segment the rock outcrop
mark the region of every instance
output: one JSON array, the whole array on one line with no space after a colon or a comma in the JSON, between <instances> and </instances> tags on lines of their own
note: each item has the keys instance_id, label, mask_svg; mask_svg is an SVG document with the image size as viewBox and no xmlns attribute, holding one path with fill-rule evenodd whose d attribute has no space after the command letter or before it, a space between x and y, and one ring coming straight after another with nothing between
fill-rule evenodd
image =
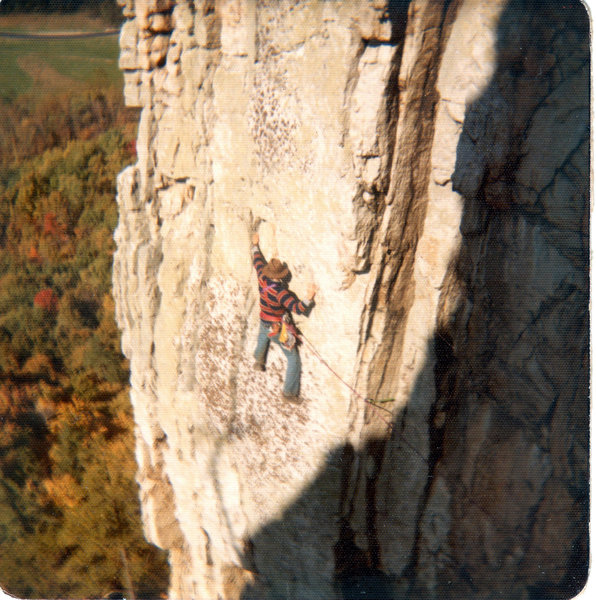
<instances>
[{"instance_id":1,"label":"rock outcrop","mask_svg":"<svg viewBox=\"0 0 596 600\"><path fill-rule=\"evenodd\" d=\"M579 1L560 5L523 0L329 0L120 0L127 18L120 37L127 104L141 107L136 162L119 177L114 289L124 352L130 361L141 500L147 537L170 553L172 598L296 598L407 597L418 598L567 597L582 588L587 571L588 407L589 36L587 14ZM291 287L301 296L312 279L321 287L311 318L298 320L304 334L301 403L290 404L280 396L285 360L273 347L265 373L252 370L252 354L258 326L258 298L250 254L250 236L257 229L266 258L279 255L293 271Z\"/></svg>"}]
</instances>

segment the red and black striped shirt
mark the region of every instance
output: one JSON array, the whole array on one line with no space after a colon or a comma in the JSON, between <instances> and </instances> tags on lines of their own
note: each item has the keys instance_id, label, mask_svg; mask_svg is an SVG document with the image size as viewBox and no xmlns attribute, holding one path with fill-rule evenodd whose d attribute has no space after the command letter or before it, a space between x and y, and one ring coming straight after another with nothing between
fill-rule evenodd
<instances>
[{"instance_id":1,"label":"red and black striped shirt","mask_svg":"<svg viewBox=\"0 0 596 600\"><path fill-rule=\"evenodd\" d=\"M257 272L260 298L260 316L261 320L271 322L277 322L281 321L283 316L286 311L295 313L301 315L308 314L311 304L301 301L294 295L285 288L281 282L264 277L262 273L265 266L267 264L262 254L258 248L254 248L253 253L253 264Z\"/></svg>"}]
</instances>

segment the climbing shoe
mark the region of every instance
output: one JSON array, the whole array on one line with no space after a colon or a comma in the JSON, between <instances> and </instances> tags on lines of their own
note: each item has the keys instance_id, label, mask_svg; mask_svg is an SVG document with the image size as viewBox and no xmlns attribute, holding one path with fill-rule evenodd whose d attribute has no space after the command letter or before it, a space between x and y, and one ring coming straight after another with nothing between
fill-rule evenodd
<instances>
[{"instance_id":1,"label":"climbing shoe","mask_svg":"<svg viewBox=\"0 0 596 600\"><path fill-rule=\"evenodd\" d=\"M265 365L264 363L260 361L256 361L253 366L254 370L261 371L265 371L266 369Z\"/></svg>"},{"instance_id":2,"label":"climbing shoe","mask_svg":"<svg viewBox=\"0 0 596 600\"><path fill-rule=\"evenodd\" d=\"M284 392L283 391L282 395L285 400L290 402L299 403L301 400L299 395L297 394L288 394Z\"/></svg>"}]
</instances>

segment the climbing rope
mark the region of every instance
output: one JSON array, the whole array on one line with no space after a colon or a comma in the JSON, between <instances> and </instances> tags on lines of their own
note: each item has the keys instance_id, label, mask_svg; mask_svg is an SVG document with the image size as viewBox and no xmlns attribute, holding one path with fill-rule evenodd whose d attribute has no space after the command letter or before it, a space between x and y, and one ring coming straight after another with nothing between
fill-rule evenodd
<instances>
[{"instance_id":1,"label":"climbing rope","mask_svg":"<svg viewBox=\"0 0 596 600\"><path fill-rule=\"evenodd\" d=\"M301 332L300 337L304 340L311 351L318 359L324 365L334 374L337 379L341 382L359 398L370 406L379 411L383 411L388 414L393 418L394 416L393 412L383 407L378 405L374 399L362 395L352 386L345 381L329 364L320 354L309 339ZM398 444L402 444L407 447L421 459L424 463L429 464L429 460L413 445L406 440L403 435L398 434ZM388 426L389 431L393 432L394 428L393 422L387 420L384 416L379 414L379 418ZM394 398L380 400L383 402L394 401Z\"/></svg>"},{"instance_id":2,"label":"climbing rope","mask_svg":"<svg viewBox=\"0 0 596 600\"><path fill-rule=\"evenodd\" d=\"M352 386L343 379L320 354L309 339L300 331L300 336L306 343L309 349L322 364L345 386L356 396L375 409L386 412L393 418L394 414L389 410L377 405L374 399L362 395ZM482 505L475 501L462 481L455 481L456 485L463 489L463 496L474 506L480 510L488 519L497 531L509 531L496 524L495 517L488 512ZM425 463L430 467L430 461L413 445L406 440L403 435L399 434L397 441L398 445L402 444L407 447ZM394 424L379 414L379 418L388 426L389 431L393 432ZM393 398L381 400L384 402L396 400Z\"/></svg>"},{"instance_id":3,"label":"climbing rope","mask_svg":"<svg viewBox=\"0 0 596 600\"><path fill-rule=\"evenodd\" d=\"M366 397L361 394L352 386L343 379L330 365L321 355L316 349L310 340L301 332L300 336L306 343L310 350L321 363L345 386L356 396L376 410L383 411L393 417L392 411L378 405L376 401L370 397ZM391 432L393 429L393 423L385 418L381 415L379 417L388 427ZM380 400L380 402L386 402L393 401L393 398Z\"/></svg>"}]
</instances>

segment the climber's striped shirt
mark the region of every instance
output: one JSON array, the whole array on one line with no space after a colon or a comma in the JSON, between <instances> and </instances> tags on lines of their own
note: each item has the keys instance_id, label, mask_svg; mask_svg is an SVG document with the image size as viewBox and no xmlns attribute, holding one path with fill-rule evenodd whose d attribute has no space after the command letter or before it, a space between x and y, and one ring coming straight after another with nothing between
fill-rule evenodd
<instances>
[{"instance_id":1,"label":"climber's striped shirt","mask_svg":"<svg viewBox=\"0 0 596 600\"><path fill-rule=\"evenodd\" d=\"M257 272L260 297L260 316L261 320L269 322L279 322L286 311L294 312L301 315L305 314L310 310L311 303L300 301L279 282L268 278L262 275L263 268L267 264L262 254L256 245L253 249L253 263Z\"/></svg>"}]
</instances>

